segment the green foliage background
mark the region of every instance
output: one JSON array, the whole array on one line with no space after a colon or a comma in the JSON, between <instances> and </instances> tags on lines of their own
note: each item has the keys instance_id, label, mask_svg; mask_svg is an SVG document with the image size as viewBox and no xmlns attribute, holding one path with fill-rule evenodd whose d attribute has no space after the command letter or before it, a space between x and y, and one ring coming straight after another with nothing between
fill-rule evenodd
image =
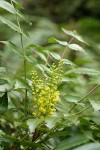
<instances>
[{"instance_id":1,"label":"green foliage background","mask_svg":"<svg viewBox=\"0 0 100 150\"><path fill-rule=\"evenodd\" d=\"M100 23L99 19L100 13L100 1L91 0L73 1L67 0L59 1L61 0L49 1L45 0L29 1L24 0L18 1L12 0L13 6L10 1L1 0L0 3L0 72L0 150L18 150L23 149L50 150L80 150L84 149L91 150L99 150L100 148L100 96L100 43L99 45L100 37ZM42 120L37 118L32 115L33 110L32 93L31 88L32 84L31 75L31 71L37 71L41 78L42 77L49 73L49 69L52 63L58 64L59 60L64 52L64 69L63 82L58 87L60 94L60 98L59 102L56 106L57 111L52 117ZM78 34L73 31L77 30ZM24 9L20 6L23 5ZM62 26L64 29L61 30Z\"/></svg>"}]
</instances>

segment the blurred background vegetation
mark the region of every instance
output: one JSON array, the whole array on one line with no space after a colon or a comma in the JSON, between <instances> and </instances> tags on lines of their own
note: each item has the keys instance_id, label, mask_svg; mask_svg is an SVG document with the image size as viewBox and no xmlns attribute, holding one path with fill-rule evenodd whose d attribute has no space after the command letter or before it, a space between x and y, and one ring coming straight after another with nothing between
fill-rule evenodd
<instances>
[{"instance_id":1,"label":"blurred background vegetation","mask_svg":"<svg viewBox=\"0 0 100 150\"><path fill-rule=\"evenodd\" d=\"M71 51L66 51L66 55L65 57L69 59L73 62L80 67L87 67L98 70L100 69L100 42L99 44L100 38L100 18L99 20L100 14L100 0L49 0L51 1L45 0L19 0L21 1L17 1L24 7L21 10L30 20L32 24L27 23L20 19L21 26L29 33L30 37L28 38L23 38L24 43L24 47L29 45L30 44L36 44L47 47L47 48L52 49L59 53L61 53L62 48L61 47L54 44L52 45L48 44L48 38L53 36L61 40L65 40L70 41L70 37L65 35L61 30L62 27L68 30L77 30L78 33L83 36L83 37L89 44L88 46L82 45L88 53L88 55L83 55L78 53L74 53ZM22 70L22 62L21 60L10 48L6 47L5 48L3 44L0 44L0 49L1 53L3 50L3 58L1 62L1 65L6 65L10 70L12 72L16 74L20 73ZM0 22L0 40L9 40L20 46L20 39L19 35L15 32L15 33L9 28L5 25ZM16 17L14 16L2 9L0 9L0 14L4 15L6 17L16 23ZM89 77L87 76L82 76L82 79L78 79L78 81L75 78L75 82L79 82L81 82L80 83L82 87L86 87ZM78 90L77 88L77 83L73 83L75 84L74 89L76 86L77 92L80 88L80 85ZM32 68L32 66L28 65L28 70L30 74L30 70L29 67ZM82 94L84 94L83 89ZM94 83L98 83L98 81ZM7 1L10 2L10 0ZM40 59L37 60L40 61ZM72 89L72 84L71 87Z\"/></svg>"},{"instance_id":2,"label":"blurred background vegetation","mask_svg":"<svg viewBox=\"0 0 100 150\"><path fill-rule=\"evenodd\" d=\"M31 39L24 39L25 43L23 44L27 45L31 43L46 45L47 45L47 39L52 36L60 37L61 39L65 38L63 34L61 32L61 28L63 27L70 30L76 30L82 35L83 35L90 44L90 47L88 47L89 52L90 50L91 55L93 54L96 60L99 61L100 53L100 43L99 45L100 37L100 19L99 21L100 15L100 1L98 0L76 0L78 1L72 0L49 0L51 1L45 0L21 0L18 2L22 4L24 9L22 11L24 14L28 16L32 23L32 25L26 24L22 20L23 27L29 32L30 38ZM8 27L0 22L0 40L6 40L10 38L18 43L20 42L19 40L19 36L18 36L11 31L13 30L8 29ZM15 21L15 17L11 16L10 15L10 14L2 9L0 9L0 14L6 15L9 18L14 21ZM5 54L6 58L9 59L10 55L10 51L6 51ZM2 49L4 45L0 45L0 49Z\"/></svg>"}]
</instances>

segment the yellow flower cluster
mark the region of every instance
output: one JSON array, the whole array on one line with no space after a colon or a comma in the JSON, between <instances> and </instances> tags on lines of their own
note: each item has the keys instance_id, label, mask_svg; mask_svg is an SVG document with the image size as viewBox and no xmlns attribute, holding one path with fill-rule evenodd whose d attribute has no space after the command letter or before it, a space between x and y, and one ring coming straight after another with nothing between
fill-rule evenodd
<instances>
[{"instance_id":1,"label":"yellow flower cluster","mask_svg":"<svg viewBox=\"0 0 100 150\"><path fill-rule=\"evenodd\" d=\"M63 61L61 60L58 65L59 66L57 66L53 64L50 69L51 70L51 74L50 77L49 77L44 80L40 80L40 79L36 72L33 72L32 75L32 87L33 99L32 97L34 104L33 109L34 107L34 112L32 114L37 117L41 118L45 118L47 116L52 116L55 111L56 111L55 106L56 102L57 103L59 99L59 91L57 91L57 86L60 82L61 83L63 71L62 70L63 65Z\"/></svg>"}]
</instances>

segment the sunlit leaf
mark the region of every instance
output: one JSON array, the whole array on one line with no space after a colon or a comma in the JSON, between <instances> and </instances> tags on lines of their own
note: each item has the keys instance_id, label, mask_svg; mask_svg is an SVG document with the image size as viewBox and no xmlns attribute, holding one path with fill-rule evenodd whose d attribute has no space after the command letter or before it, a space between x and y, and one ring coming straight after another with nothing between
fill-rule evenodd
<instances>
[{"instance_id":1,"label":"sunlit leaf","mask_svg":"<svg viewBox=\"0 0 100 150\"><path fill-rule=\"evenodd\" d=\"M68 47L73 50L79 51L85 53L86 53L84 49L80 46L76 44L69 44Z\"/></svg>"},{"instance_id":2,"label":"sunlit leaf","mask_svg":"<svg viewBox=\"0 0 100 150\"><path fill-rule=\"evenodd\" d=\"M98 100L89 100L91 104L95 111L96 111L100 110L100 100L96 101Z\"/></svg>"},{"instance_id":3,"label":"sunlit leaf","mask_svg":"<svg viewBox=\"0 0 100 150\"><path fill-rule=\"evenodd\" d=\"M0 87L0 92L10 91L9 90L11 89L10 85L6 83L7 84L1 84Z\"/></svg>"},{"instance_id":4,"label":"sunlit leaf","mask_svg":"<svg viewBox=\"0 0 100 150\"><path fill-rule=\"evenodd\" d=\"M78 96L66 95L65 94L64 99L65 99L70 102L74 102L77 103L80 98Z\"/></svg>"},{"instance_id":5,"label":"sunlit leaf","mask_svg":"<svg viewBox=\"0 0 100 150\"><path fill-rule=\"evenodd\" d=\"M86 144L72 150L100 150L100 143L90 143Z\"/></svg>"},{"instance_id":6,"label":"sunlit leaf","mask_svg":"<svg viewBox=\"0 0 100 150\"><path fill-rule=\"evenodd\" d=\"M69 60L67 59L62 59L64 60L63 64L75 66L75 64Z\"/></svg>"},{"instance_id":7,"label":"sunlit leaf","mask_svg":"<svg viewBox=\"0 0 100 150\"><path fill-rule=\"evenodd\" d=\"M68 35L69 35L75 38L81 42L86 43L86 44L88 43L84 40L83 39L74 29L74 31L70 31L63 28L62 27L62 31Z\"/></svg>"},{"instance_id":8,"label":"sunlit leaf","mask_svg":"<svg viewBox=\"0 0 100 150\"><path fill-rule=\"evenodd\" d=\"M4 67L0 67L0 73L5 73L6 72L6 68Z\"/></svg>"},{"instance_id":9,"label":"sunlit leaf","mask_svg":"<svg viewBox=\"0 0 100 150\"><path fill-rule=\"evenodd\" d=\"M94 75L99 75L100 73L100 72L93 69L87 68L74 68L76 69L72 69L66 72L66 74L70 74L73 73L77 74L81 74Z\"/></svg>"},{"instance_id":10,"label":"sunlit leaf","mask_svg":"<svg viewBox=\"0 0 100 150\"><path fill-rule=\"evenodd\" d=\"M34 132L36 127L41 123L41 119L28 119L27 122L27 124L29 128L29 130L31 133Z\"/></svg>"},{"instance_id":11,"label":"sunlit leaf","mask_svg":"<svg viewBox=\"0 0 100 150\"><path fill-rule=\"evenodd\" d=\"M50 52L50 54L54 59L59 60L61 59L61 56L58 54L54 52Z\"/></svg>"},{"instance_id":12,"label":"sunlit leaf","mask_svg":"<svg viewBox=\"0 0 100 150\"><path fill-rule=\"evenodd\" d=\"M15 9L11 4L6 1L2 0L0 0L0 7L4 9L13 14L16 14L16 10Z\"/></svg>"},{"instance_id":13,"label":"sunlit leaf","mask_svg":"<svg viewBox=\"0 0 100 150\"><path fill-rule=\"evenodd\" d=\"M36 51L35 53L44 61L47 62L47 60L44 54Z\"/></svg>"}]
</instances>

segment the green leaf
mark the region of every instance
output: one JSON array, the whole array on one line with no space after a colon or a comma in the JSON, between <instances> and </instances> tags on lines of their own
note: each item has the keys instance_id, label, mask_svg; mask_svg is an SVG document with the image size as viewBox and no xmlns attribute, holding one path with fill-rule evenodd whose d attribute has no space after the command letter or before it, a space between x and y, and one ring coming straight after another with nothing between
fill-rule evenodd
<instances>
[{"instance_id":1,"label":"green leaf","mask_svg":"<svg viewBox=\"0 0 100 150\"><path fill-rule=\"evenodd\" d=\"M20 78L20 77L16 79L15 85L15 89L26 89L31 92L31 89L28 83L26 82L25 82L24 78Z\"/></svg>"},{"instance_id":2,"label":"green leaf","mask_svg":"<svg viewBox=\"0 0 100 150\"><path fill-rule=\"evenodd\" d=\"M57 117L50 117L46 118L45 122L47 127L50 129L52 129L56 124L59 120L61 118Z\"/></svg>"},{"instance_id":3,"label":"green leaf","mask_svg":"<svg viewBox=\"0 0 100 150\"><path fill-rule=\"evenodd\" d=\"M23 54L18 46L17 46L13 43L9 41L0 41L2 43L6 44L6 46L10 48L16 53L21 56L23 55Z\"/></svg>"},{"instance_id":4,"label":"green leaf","mask_svg":"<svg viewBox=\"0 0 100 150\"><path fill-rule=\"evenodd\" d=\"M10 90L12 88L8 85L10 84L5 83L7 84L1 84L0 87L0 92L5 92Z\"/></svg>"},{"instance_id":5,"label":"green leaf","mask_svg":"<svg viewBox=\"0 0 100 150\"><path fill-rule=\"evenodd\" d=\"M29 17L27 17L20 12L17 13L19 17L26 21L26 23L29 23L29 25L33 25L32 24L28 18Z\"/></svg>"},{"instance_id":6,"label":"green leaf","mask_svg":"<svg viewBox=\"0 0 100 150\"><path fill-rule=\"evenodd\" d=\"M0 138L3 142L4 140L7 141L8 139L8 143L10 141L18 143L21 145L35 148L41 146L41 144L39 143L35 143L23 140L21 140L17 138L10 136L2 134L1 133Z\"/></svg>"},{"instance_id":7,"label":"green leaf","mask_svg":"<svg viewBox=\"0 0 100 150\"><path fill-rule=\"evenodd\" d=\"M81 98L77 96L67 95L65 95L64 98L65 99L70 102L74 102L77 103L77 101Z\"/></svg>"},{"instance_id":8,"label":"green leaf","mask_svg":"<svg viewBox=\"0 0 100 150\"><path fill-rule=\"evenodd\" d=\"M64 60L63 64L75 66L75 64L69 60L67 59L62 59Z\"/></svg>"},{"instance_id":9,"label":"green leaf","mask_svg":"<svg viewBox=\"0 0 100 150\"><path fill-rule=\"evenodd\" d=\"M71 79L67 77L63 77L62 80L62 82L72 82L72 80Z\"/></svg>"},{"instance_id":10,"label":"green leaf","mask_svg":"<svg viewBox=\"0 0 100 150\"><path fill-rule=\"evenodd\" d=\"M81 42L88 44L87 43L84 39L83 41L83 38L76 32L78 31L73 30L75 31L70 31L63 28L62 27L62 31L68 35L69 35L75 38Z\"/></svg>"},{"instance_id":11,"label":"green leaf","mask_svg":"<svg viewBox=\"0 0 100 150\"><path fill-rule=\"evenodd\" d=\"M44 54L43 54L39 52L35 51L35 52L43 61L47 62L47 60Z\"/></svg>"},{"instance_id":12,"label":"green leaf","mask_svg":"<svg viewBox=\"0 0 100 150\"><path fill-rule=\"evenodd\" d=\"M43 72L45 71L50 73L50 69L44 65L40 64L38 64L35 66Z\"/></svg>"},{"instance_id":13,"label":"green leaf","mask_svg":"<svg viewBox=\"0 0 100 150\"><path fill-rule=\"evenodd\" d=\"M48 50L46 48L39 45L34 44L31 44L25 48L29 50L35 48L36 48L41 51L46 50Z\"/></svg>"},{"instance_id":14,"label":"green leaf","mask_svg":"<svg viewBox=\"0 0 100 150\"><path fill-rule=\"evenodd\" d=\"M26 56L28 55L25 55L25 59L32 64L37 64L37 62L36 57L35 59L32 55Z\"/></svg>"},{"instance_id":15,"label":"green leaf","mask_svg":"<svg viewBox=\"0 0 100 150\"><path fill-rule=\"evenodd\" d=\"M51 43L59 43L60 45L67 46L69 44L65 41L62 41L52 37L50 38L49 38L48 42Z\"/></svg>"},{"instance_id":16,"label":"green leaf","mask_svg":"<svg viewBox=\"0 0 100 150\"><path fill-rule=\"evenodd\" d=\"M87 144L86 144L77 148L73 149L74 150L100 150L100 143L89 143Z\"/></svg>"},{"instance_id":17,"label":"green leaf","mask_svg":"<svg viewBox=\"0 0 100 150\"><path fill-rule=\"evenodd\" d=\"M8 26L15 31L19 33L21 33L21 31L19 27L15 24L9 20L7 18L3 17L0 16L0 21Z\"/></svg>"},{"instance_id":18,"label":"green leaf","mask_svg":"<svg viewBox=\"0 0 100 150\"><path fill-rule=\"evenodd\" d=\"M94 101L96 100L89 100L91 104L95 111L96 111L100 110L100 100L96 101L98 100Z\"/></svg>"},{"instance_id":19,"label":"green leaf","mask_svg":"<svg viewBox=\"0 0 100 150\"><path fill-rule=\"evenodd\" d=\"M29 128L29 130L31 133L34 132L36 127L41 123L41 119L37 119L39 118L35 119L29 119L27 120L27 124Z\"/></svg>"},{"instance_id":20,"label":"green leaf","mask_svg":"<svg viewBox=\"0 0 100 150\"><path fill-rule=\"evenodd\" d=\"M74 73L77 74L81 74L94 75L99 75L100 73L100 72L89 68L74 68L76 69L72 69L66 72L66 76L68 74Z\"/></svg>"},{"instance_id":21,"label":"green leaf","mask_svg":"<svg viewBox=\"0 0 100 150\"><path fill-rule=\"evenodd\" d=\"M15 0L11 0L16 4L16 8L22 8L22 6Z\"/></svg>"},{"instance_id":22,"label":"green leaf","mask_svg":"<svg viewBox=\"0 0 100 150\"><path fill-rule=\"evenodd\" d=\"M59 60L61 59L61 56L58 54L54 52L50 52L50 54L54 59Z\"/></svg>"},{"instance_id":23,"label":"green leaf","mask_svg":"<svg viewBox=\"0 0 100 150\"><path fill-rule=\"evenodd\" d=\"M0 7L4 9L13 14L16 14L16 11L14 7L9 3L3 0L0 0Z\"/></svg>"},{"instance_id":24,"label":"green leaf","mask_svg":"<svg viewBox=\"0 0 100 150\"><path fill-rule=\"evenodd\" d=\"M79 51L85 53L86 53L84 49L78 45L76 44L68 44L68 47L73 50Z\"/></svg>"},{"instance_id":25,"label":"green leaf","mask_svg":"<svg viewBox=\"0 0 100 150\"><path fill-rule=\"evenodd\" d=\"M5 92L5 94L1 97L0 98L0 114L4 113L7 109L8 107L8 101L7 92Z\"/></svg>"},{"instance_id":26,"label":"green leaf","mask_svg":"<svg viewBox=\"0 0 100 150\"><path fill-rule=\"evenodd\" d=\"M60 142L54 150L67 150L72 149L72 148L84 143L85 143L89 140L83 135L76 135L78 136L74 136L64 140L65 141L61 141L61 144Z\"/></svg>"},{"instance_id":27,"label":"green leaf","mask_svg":"<svg viewBox=\"0 0 100 150\"><path fill-rule=\"evenodd\" d=\"M6 72L6 68L4 67L0 67L0 73L5 73Z\"/></svg>"}]
</instances>

